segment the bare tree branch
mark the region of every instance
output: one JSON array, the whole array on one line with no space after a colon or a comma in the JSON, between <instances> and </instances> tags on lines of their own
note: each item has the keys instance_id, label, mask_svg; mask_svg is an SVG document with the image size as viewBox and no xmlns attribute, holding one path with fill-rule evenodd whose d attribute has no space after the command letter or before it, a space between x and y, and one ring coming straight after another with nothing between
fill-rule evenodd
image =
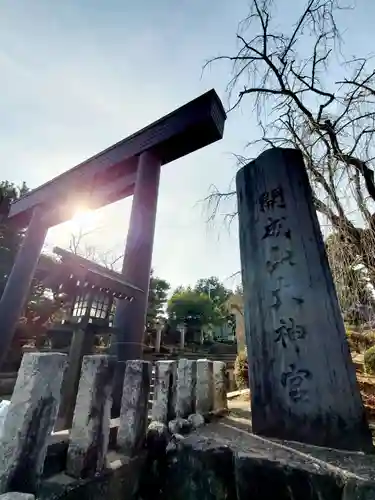
<instances>
[{"instance_id":1,"label":"bare tree branch","mask_svg":"<svg viewBox=\"0 0 375 500\"><path fill-rule=\"evenodd\" d=\"M373 163L375 156L375 73L373 59L365 54L360 58L346 58L339 50L342 38L336 21L337 13L344 8L338 0L306 0L305 5L290 26L279 32L277 20L274 16L274 3L270 0L252 0L249 14L240 25L237 39L239 46L237 52L214 58L210 62L230 62L232 75L227 88L231 104L230 109L238 108L245 99L252 103L258 118L259 138L249 141L250 156L254 156L267 147L295 147L302 151L313 188L317 210L325 216L371 272L375 285L375 184ZM235 193L231 190L222 192L215 186L206 200L211 210L211 219L220 212L221 203L227 203ZM347 77L335 82L330 76L330 68L339 63L348 73ZM228 210L231 219L235 216L234 211Z\"/></svg>"}]
</instances>

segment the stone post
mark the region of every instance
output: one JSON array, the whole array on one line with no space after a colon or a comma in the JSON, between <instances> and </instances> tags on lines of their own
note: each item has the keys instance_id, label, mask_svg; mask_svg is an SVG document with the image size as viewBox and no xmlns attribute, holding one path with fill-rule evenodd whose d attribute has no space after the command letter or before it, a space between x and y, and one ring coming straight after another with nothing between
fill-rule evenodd
<instances>
[{"instance_id":1,"label":"stone post","mask_svg":"<svg viewBox=\"0 0 375 500\"><path fill-rule=\"evenodd\" d=\"M55 431L71 428L74 412L78 390L80 378L82 361L84 356L92 354L92 350L94 341L94 334L85 330L86 325L82 325L82 327L74 331L69 351L68 361L62 385L61 398L61 402L55 427ZM89 314L90 308L87 309Z\"/></svg>"},{"instance_id":2,"label":"stone post","mask_svg":"<svg viewBox=\"0 0 375 500\"><path fill-rule=\"evenodd\" d=\"M183 350L184 350L185 346L185 341L187 329L187 327L185 324L182 329L180 331L180 349Z\"/></svg>"},{"instance_id":3,"label":"stone post","mask_svg":"<svg viewBox=\"0 0 375 500\"><path fill-rule=\"evenodd\" d=\"M221 361L213 361L213 374L214 396L214 402L213 406L215 411L226 410L227 408L227 401L226 378L226 364Z\"/></svg>"},{"instance_id":4,"label":"stone post","mask_svg":"<svg viewBox=\"0 0 375 500\"><path fill-rule=\"evenodd\" d=\"M116 332L111 340L111 354L116 355L118 360L113 391L113 405L112 416L119 417L126 360L142 358L146 314L147 308L156 214L161 162L156 156L149 152L145 152L140 155L134 192L130 221L122 270L125 279L133 285L141 289L144 293L138 295L136 299L131 302L127 301L118 301L116 310L115 321Z\"/></svg>"},{"instance_id":5,"label":"stone post","mask_svg":"<svg viewBox=\"0 0 375 500\"><path fill-rule=\"evenodd\" d=\"M115 358L104 355L93 355L83 357L81 375L69 443L66 472L73 477L82 479L92 477L101 472L106 466L106 455L108 448L110 424L111 392L115 366Z\"/></svg>"},{"instance_id":6,"label":"stone post","mask_svg":"<svg viewBox=\"0 0 375 500\"><path fill-rule=\"evenodd\" d=\"M17 255L0 301L0 322L1 326L0 345L0 367L3 362L7 354L20 317L29 293L31 284L48 229L48 226L43 218L43 211L42 207L37 206L34 210L24 239Z\"/></svg>"},{"instance_id":7,"label":"stone post","mask_svg":"<svg viewBox=\"0 0 375 500\"><path fill-rule=\"evenodd\" d=\"M127 455L132 456L142 448L146 435L148 420L148 405L152 370L152 366L150 362L140 360L126 361L126 366L121 409L119 427L117 437L117 444L122 452Z\"/></svg>"},{"instance_id":8,"label":"stone post","mask_svg":"<svg viewBox=\"0 0 375 500\"><path fill-rule=\"evenodd\" d=\"M155 368L154 391L152 409L152 420L167 424L169 420L173 419L175 416L176 377L176 361L165 360L155 362Z\"/></svg>"},{"instance_id":9,"label":"stone post","mask_svg":"<svg viewBox=\"0 0 375 500\"><path fill-rule=\"evenodd\" d=\"M155 353L160 353L161 344L163 327L164 326L161 322L157 322L156 329Z\"/></svg>"},{"instance_id":10,"label":"stone post","mask_svg":"<svg viewBox=\"0 0 375 500\"><path fill-rule=\"evenodd\" d=\"M179 359L177 364L176 391L176 405L175 409L176 417L186 418L189 415L195 412L195 400L196 378L197 365L195 360Z\"/></svg>"},{"instance_id":11,"label":"stone post","mask_svg":"<svg viewBox=\"0 0 375 500\"><path fill-rule=\"evenodd\" d=\"M295 150L274 148L265 152L238 172L237 180L240 244L244 298L246 338L248 350L252 405L252 425L254 433L282 439L299 441L324 446L356 450L372 449L371 438L347 342L342 318L313 202L312 194L301 153Z\"/></svg>"},{"instance_id":12,"label":"stone post","mask_svg":"<svg viewBox=\"0 0 375 500\"><path fill-rule=\"evenodd\" d=\"M197 362L196 391L196 406L195 411L203 415L207 414L213 410L213 400L214 396L213 391L213 361L206 359L198 359Z\"/></svg>"},{"instance_id":13,"label":"stone post","mask_svg":"<svg viewBox=\"0 0 375 500\"><path fill-rule=\"evenodd\" d=\"M47 449L47 441L53 429L60 399L60 390L66 359L66 355L58 353L26 353L23 357L8 411L5 419L0 448L0 493L4 493L10 489L26 493L36 493L42 473Z\"/></svg>"}]
</instances>

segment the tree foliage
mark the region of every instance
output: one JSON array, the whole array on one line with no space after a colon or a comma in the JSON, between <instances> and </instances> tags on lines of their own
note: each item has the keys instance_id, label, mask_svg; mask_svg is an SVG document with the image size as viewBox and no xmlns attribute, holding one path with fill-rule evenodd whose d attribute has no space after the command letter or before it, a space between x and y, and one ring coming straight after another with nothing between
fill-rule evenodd
<instances>
[{"instance_id":1,"label":"tree foliage","mask_svg":"<svg viewBox=\"0 0 375 500\"><path fill-rule=\"evenodd\" d=\"M215 304L220 305L225 303L232 292L224 286L217 277L213 276L212 277L199 279L196 284L194 288L195 291L208 295L212 299Z\"/></svg>"},{"instance_id":2,"label":"tree foliage","mask_svg":"<svg viewBox=\"0 0 375 500\"><path fill-rule=\"evenodd\" d=\"M194 325L198 328L210 323L215 324L218 320L219 315L214 303L207 294L195 290L190 288L182 288L182 287L175 291L168 302L168 314L170 322L177 324L184 324L188 326Z\"/></svg>"},{"instance_id":3,"label":"tree foliage","mask_svg":"<svg viewBox=\"0 0 375 500\"><path fill-rule=\"evenodd\" d=\"M217 277L210 277L198 280L194 288L188 287L187 288L181 287L177 288L168 302L168 313L170 321L176 323L183 323L187 325L193 325L200 327L208 324L217 325L223 324L229 315L226 306L226 302L231 292L221 283Z\"/></svg>"},{"instance_id":4,"label":"tree foliage","mask_svg":"<svg viewBox=\"0 0 375 500\"><path fill-rule=\"evenodd\" d=\"M363 265L353 246L350 242L341 238L339 232L333 232L326 240L325 245L336 288L342 312L346 321L352 324L357 324L367 322L374 319L373 314L375 303L374 291L370 285L367 270Z\"/></svg>"},{"instance_id":5,"label":"tree foliage","mask_svg":"<svg viewBox=\"0 0 375 500\"><path fill-rule=\"evenodd\" d=\"M210 60L229 63L232 75L227 87L231 109L246 106L246 110L254 109L258 124L259 138L248 143L256 155L265 147L289 147L301 149L313 188L315 206L366 267L371 282L375 283L374 207L375 189L373 164L375 156L375 74L373 57L366 53L353 57L346 57L338 20L343 8L338 0L307 0L304 5L298 1L295 7L296 17L281 28L277 13L287 1L251 0L249 15L240 23L237 35L238 51ZM214 213L221 201L232 197L235 193L231 190L227 192L214 191L209 198ZM240 156L240 163L251 159ZM234 209L229 216L236 214Z\"/></svg>"},{"instance_id":6,"label":"tree foliage","mask_svg":"<svg viewBox=\"0 0 375 500\"><path fill-rule=\"evenodd\" d=\"M165 280L155 276L153 270L151 270L150 283L149 294L148 298L147 321L147 328L151 329L155 328L156 321L162 316L165 307L167 303L168 292L170 288L170 284Z\"/></svg>"},{"instance_id":7,"label":"tree foliage","mask_svg":"<svg viewBox=\"0 0 375 500\"><path fill-rule=\"evenodd\" d=\"M14 227L5 220L0 225L0 297L5 289L6 282L12 268L16 255L24 234L24 231ZM13 202L29 190L24 182L21 187L19 187L7 181L2 181L0 184L0 195L1 199L6 198Z\"/></svg>"}]
</instances>

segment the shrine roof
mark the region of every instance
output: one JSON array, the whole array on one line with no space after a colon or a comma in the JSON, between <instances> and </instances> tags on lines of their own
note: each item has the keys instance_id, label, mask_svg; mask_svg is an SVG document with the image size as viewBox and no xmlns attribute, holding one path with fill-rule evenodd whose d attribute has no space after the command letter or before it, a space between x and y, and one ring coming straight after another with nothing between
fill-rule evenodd
<instances>
[{"instance_id":1,"label":"shrine roof","mask_svg":"<svg viewBox=\"0 0 375 500\"><path fill-rule=\"evenodd\" d=\"M136 297L144 291L125 280L122 274L107 268L59 247L53 249L55 255L61 258L57 261L49 257L41 255L36 273L39 278L48 283L49 278L51 281L60 279L62 275L67 279L75 279L82 284L87 283L93 287L103 289L107 289L115 295L125 296L120 298Z\"/></svg>"}]
</instances>

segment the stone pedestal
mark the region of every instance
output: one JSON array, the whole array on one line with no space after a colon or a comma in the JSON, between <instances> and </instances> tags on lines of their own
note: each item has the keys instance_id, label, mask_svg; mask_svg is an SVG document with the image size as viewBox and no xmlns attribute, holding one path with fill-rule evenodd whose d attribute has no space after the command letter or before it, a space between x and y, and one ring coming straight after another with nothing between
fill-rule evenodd
<instances>
[{"instance_id":1,"label":"stone pedestal","mask_svg":"<svg viewBox=\"0 0 375 500\"><path fill-rule=\"evenodd\" d=\"M136 452L140 450L144 442L146 435L148 420L148 405L152 367L150 362L138 360L127 361L126 366L119 427L117 437L117 444L122 452L127 455L133 456Z\"/></svg>"},{"instance_id":2,"label":"stone pedestal","mask_svg":"<svg viewBox=\"0 0 375 500\"><path fill-rule=\"evenodd\" d=\"M179 359L177 365L176 397L176 417L180 417L184 418L195 412L195 400L196 378L196 361L185 359Z\"/></svg>"},{"instance_id":3,"label":"stone pedestal","mask_svg":"<svg viewBox=\"0 0 375 500\"><path fill-rule=\"evenodd\" d=\"M4 493L10 489L28 493L36 493L42 473L47 449L47 442L54 425L60 398L61 384L66 361L66 355L55 353L26 353L23 358L7 415L5 419L0 448L0 493Z\"/></svg>"},{"instance_id":4,"label":"stone pedestal","mask_svg":"<svg viewBox=\"0 0 375 500\"><path fill-rule=\"evenodd\" d=\"M106 465L106 455L108 448L110 424L111 392L115 366L115 358L103 355L93 355L83 357L81 375L69 444L66 470L68 474L76 478L82 479L95 476L95 474L102 472Z\"/></svg>"},{"instance_id":5,"label":"stone pedestal","mask_svg":"<svg viewBox=\"0 0 375 500\"><path fill-rule=\"evenodd\" d=\"M351 359L339 306L313 202L311 190L301 153L295 150L283 149L271 149L237 172L237 178L240 242L246 331L251 385L253 432L268 436L345 449L372 449L372 443Z\"/></svg>"},{"instance_id":6,"label":"stone pedestal","mask_svg":"<svg viewBox=\"0 0 375 500\"><path fill-rule=\"evenodd\" d=\"M214 394L214 398L213 407L215 411L226 410L227 408L227 401L226 378L226 364L221 361L213 361L213 378Z\"/></svg>"},{"instance_id":7,"label":"stone pedestal","mask_svg":"<svg viewBox=\"0 0 375 500\"><path fill-rule=\"evenodd\" d=\"M197 362L196 395L196 406L195 410L196 412L204 415L207 414L213 410L213 361L206 359L199 359Z\"/></svg>"},{"instance_id":8,"label":"stone pedestal","mask_svg":"<svg viewBox=\"0 0 375 500\"><path fill-rule=\"evenodd\" d=\"M152 409L152 421L156 421L165 424L170 420L174 418L175 414L176 381L176 361L158 361L155 365L154 391Z\"/></svg>"}]
</instances>

